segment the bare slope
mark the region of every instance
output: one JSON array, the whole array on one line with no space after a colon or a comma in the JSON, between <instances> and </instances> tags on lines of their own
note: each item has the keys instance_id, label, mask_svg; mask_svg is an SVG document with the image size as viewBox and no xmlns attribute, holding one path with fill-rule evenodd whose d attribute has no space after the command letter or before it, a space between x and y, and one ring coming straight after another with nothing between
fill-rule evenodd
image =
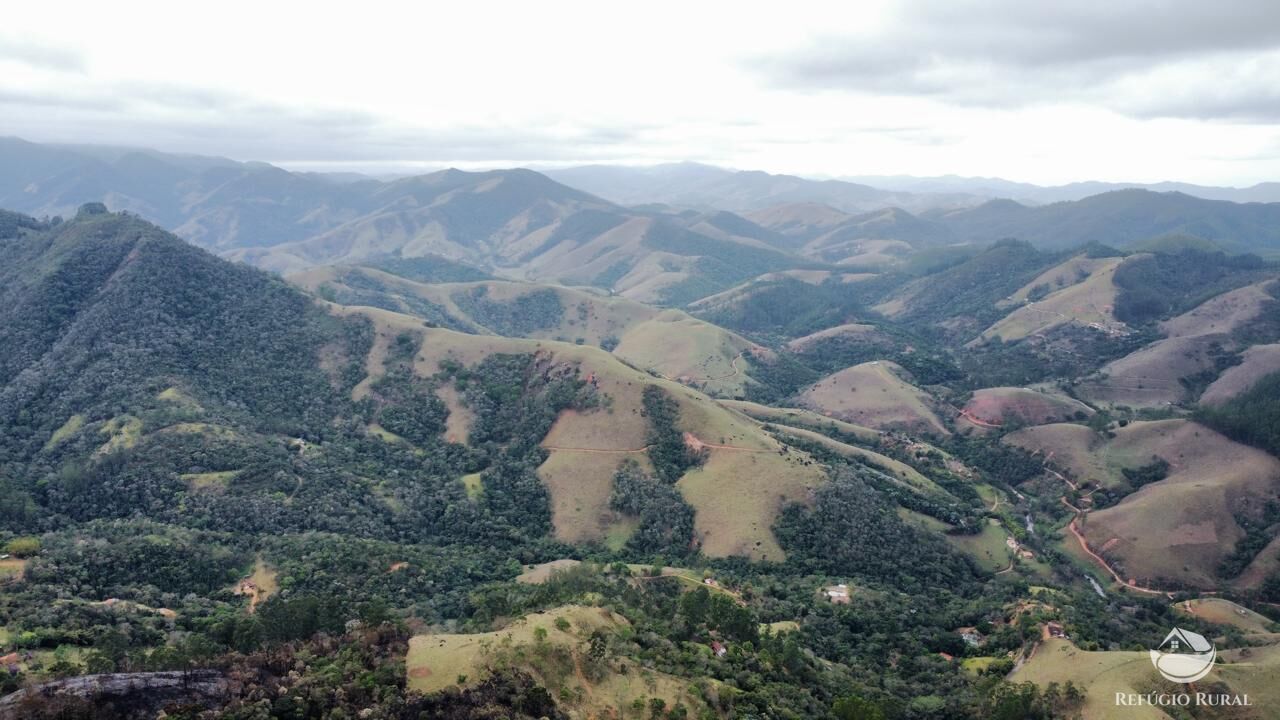
<instances>
[{"instance_id":1,"label":"bare slope","mask_svg":"<svg viewBox=\"0 0 1280 720\"><path fill-rule=\"evenodd\" d=\"M1077 414L1085 416L1093 414L1093 410L1084 404L1063 394L1028 388L1008 387L978 389L963 409L965 419L974 419L979 426L999 426L1011 423L1037 425L1074 419Z\"/></svg>"},{"instance_id":2,"label":"bare slope","mask_svg":"<svg viewBox=\"0 0 1280 720\"><path fill-rule=\"evenodd\" d=\"M1215 405L1223 403L1250 388L1265 376L1280 371L1280 344L1255 345L1245 351L1240 364L1227 369L1219 377L1200 397L1200 402L1207 405Z\"/></svg>"},{"instance_id":3,"label":"bare slope","mask_svg":"<svg viewBox=\"0 0 1280 720\"><path fill-rule=\"evenodd\" d=\"M592 377L607 400L605 407L587 413L563 412L542 443L552 453L538 472L551 491L556 536L568 541L604 540L623 520L608 509L614 471L625 457L643 458L648 439L648 422L642 413L642 392L647 385L659 385L677 401L680 409L680 429L707 446L707 462L684 476L677 486L696 513L695 526L705 552L712 556L744 555L756 558L781 559L782 553L770 530L777 512L786 502L807 501L809 491L824 480L824 471L800 453L790 452L761 429L759 422L726 408L693 389L635 370L599 348L557 342L472 335L434 328L426 329L416 365L419 374L433 375L445 359L471 365L492 353L545 352L556 361L578 365L584 377Z\"/></svg>"},{"instance_id":4,"label":"bare slope","mask_svg":"<svg viewBox=\"0 0 1280 720\"><path fill-rule=\"evenodd\" d=\"M1210 299L1188 312L1162 323L1160 328L1168 337L1104 366L1097 375L1080 382L1079 394L1091 402L1139 407L1155 407L1183 402L1188 396L1182 380L1198 373L1213 370L1217 358L1234 347L1232 332L1257 316L1275 300L1264 289L1268 281L1237 289Z\"/></svg>"},{"instance_id":5,"label":"bare slope","mask_svg":"<svg viewBox=\"0 0 1280 720\"><path fill-rule=\"evenodd\" d=\"M1213 589L1223 582L1216 569L1244 535L1236 514L1258 512L1266 501L1280 496L1280 460L1235 442L1199 424L1182 420L1129 423L1108 440L1081 426L1048 425L1013 433L1005 441L1042 453L1069 470L1077 484L1119 485L1122 469L1142 467L1158 457L1169 464L1169 477L1140 488L1113 506L1089 514L1081 528L1092 549L1111 561L1122 575L1143 585L1161 587L1174 583ZM1251 585L1253 581L1242 576L1238 583Z\"/></svg>"},{"instance_id":6,"label":"bare slope","mask_svg":"<svg viewBox=\"0 0 1280 720\"><path fill-rule=\"evenodd\" d=\"M1019 307L989 328L975 342L998 337L1006 342L1016 340L1065 324L1072 323L1103 328L1116 326L1117 322L1113 314L1117 290L1113 280L1114 273L1122 262L1123 258L1106 258L1094 259L1078 256L1050 269L1025 286L1004 302L1009 304L1022 303Z\"/></svg>"},{"instance_id":7,"label":"bare slope","mask_svg":"<svg viewBox=\"0 0 1280 720\"><path fill-rule=\"evenodd\" d=\"M888 361L872 361L851 367L828 376L802 391L798 398L801 406L846 421L879 429L901 429L916 433L947 434L947 429L931 408L932 400L926 393L903 379L905 372L900 366Z\"/></svg>"},{"instance_id":8,"label":"bare slope","mask_svg":"<svg viewBox=\"0 0 1280 720\"><path fill-rule=\"evenodd\" d=\"M740 336L677 310L664 310L594 290L506 281L422 284L373 269L325 267L294 274L289 280L321 295L331 294L374 302L469 332L608 346L617 357L634 366L722 396L739 396L750 382L751 362L770 358L773 353Z\"/></svg>"}]
</instances>

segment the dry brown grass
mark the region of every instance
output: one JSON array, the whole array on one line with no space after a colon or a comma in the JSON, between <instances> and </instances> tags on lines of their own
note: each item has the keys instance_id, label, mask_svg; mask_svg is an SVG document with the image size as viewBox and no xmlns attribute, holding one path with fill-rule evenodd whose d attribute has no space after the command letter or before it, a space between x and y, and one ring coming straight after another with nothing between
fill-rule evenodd
<instances>
[{"instance_id":1,"label":"dry brown grass","mask_svg":"<svg viewBox=\"0 0 1280 720\"><path fill-rule=\"evenodd\" d=\"M1202 404L1219 405L1249 389L1266 375L1280 371L1280 344L1255 345L1245 351L1241 363L1224 371L1216 381L1207 388L1200 398Z\"/></svg>"},{"instance_id":2,"label":"dry brown grass","mask_svg":"<svg viewBox=\"0 0 1280 720\"><path fill-rule=\"evenodd\" d=\"M916 433L949 434L942 422L931 408L932 398L900 377L906 372L894 363L886 361L874 361L851 367L824 378L803 391L798 398L803 407L849 422L877 429L900 429Z\"/></svg>"},{"instance_id":3,"label":"dry brown grass","mask_svg":"<svg viewBox=\"0 0 1280 720\"><path fill-rule=\"evenodd\" d=\"M974 343L997 337L1005 341L1017 340L1068 323L1088 324L1093 323L1115 323L1114 308L1117 289L1113 281L1114 273L1122 262L1123 258L1105 258L1101 259L1073 258L1043 274L1013 295L1007 302L1025 303L986 330ZM1060 288L1037 301L1026 300L1030 290L1039 284ZM1087 277L1080 279L1077 273L1088 273Z\"/></svg>"},{"instance_id":4,"label":"dry brown grass","mask_svg":"<svg viewBox=\"0 0 1280 720\"><path fill-rule=\"evenodd\" d=\"M966 404L964 410L978 419L987 423L1001 425L1013 422L1030 425L1039 425L1073 419L1078 412L1087 416L1093 414L1093 410L1083 403L1061 393L1014 387L997 387L977 390L970 401Z\"/></svg>"},{"instance_id":5,"label":"dry brown grass","mask_svg":"<svg viewBox=\"0 0 1280 720\"><path fill-rule=\"evenodd\" d=\"M1050 425L1011 434L1007 441L1043 452L1055 452L1054 461L1070 469L1079 481L1111 485L1121 482L1120 468L1137 468L1159 457L1171 465L1167 479L1143 487L1113 506L1090 514L1080 527L1090 545L1120 569L1124 576L1142 585L1161 587L1163 578L1213 590L1222 584L1215 569L1244 534L1233 514L1243 504L1260 504L1277 493L1280 460L1232 441L1206 427L1183 420L1132 423L1118 430L1114 439L1102 439L1094 433ZM1254 586L1256 573L1247 572L1233 583L1241 587ZM1264 553L1255 563L1267 561Z\"/></svg>"}]
</instances>

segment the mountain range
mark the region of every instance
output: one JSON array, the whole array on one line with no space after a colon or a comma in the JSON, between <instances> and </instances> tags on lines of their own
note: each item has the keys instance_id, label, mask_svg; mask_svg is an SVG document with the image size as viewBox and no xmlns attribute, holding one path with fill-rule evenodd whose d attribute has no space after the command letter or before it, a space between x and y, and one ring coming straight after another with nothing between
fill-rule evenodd
<instances>
[{"instance_id":1,"label":"mountain range","mask_svg":"<svg viewBox=\"0 0 1280 720\"><path fill-rule=\"evenodd\" d=\"M1124 189L1038 207L962 193L911 194L840 181L823 181L686 164L640 169L593 167L542 173L521 169L468 172L453 169L390 180L288 171L268 164L105 147L54 146L0 139L0 205L33 215L67 215L83 202L102 201L111 209L132 212L222 256L285 274L323 265L437 256L510 279L593 286L653 304L683 305L763 274L785 270L890 266L924 249L955 245L984 245L1011 236L1049 249L1095 242L1128 249L1170 234L1191 236L1231 252L1280 253L1280 205L1209 200L1175 192Z\"/></svg>"}]
</instances>

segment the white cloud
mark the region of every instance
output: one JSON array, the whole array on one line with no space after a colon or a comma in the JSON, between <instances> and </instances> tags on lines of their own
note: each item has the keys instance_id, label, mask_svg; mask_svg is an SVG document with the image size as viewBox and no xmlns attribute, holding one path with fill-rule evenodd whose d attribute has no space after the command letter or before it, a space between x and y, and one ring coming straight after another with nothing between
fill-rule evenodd
<instances>
[{"instance_id":1,"label":"white cloud","mask_svg":"<svg viewBox=\"0 0 1280 720\"><path fill-rule=\"evenodd\" d=\"M10 7L0 45L0 132L35 140L119 143L308 165L406 167L525 165L692 160L799 174L979 174L1042 182L1094 179L1145 181L1165 179L1244 184L1280 176L1277 33L1270 3L1179 3L1172 14L1167 2L1053 4L998 2L805 3L653 2L627 9L601 2L408 4L369 0L358 5L224 1L195 14L185 4L53 2Z\"/></svg>"}]
</instances>

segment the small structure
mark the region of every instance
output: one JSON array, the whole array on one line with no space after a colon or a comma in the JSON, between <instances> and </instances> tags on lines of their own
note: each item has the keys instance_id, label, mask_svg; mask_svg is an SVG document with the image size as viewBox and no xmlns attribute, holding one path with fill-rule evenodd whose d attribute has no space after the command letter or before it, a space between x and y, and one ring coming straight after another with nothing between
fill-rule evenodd
<instances>
[{"instance_id":1,"label":"small structure","mask_svg":"<svg viewBox=\"0 0 1280 720\"><path fill-rule=\"evenodd\" d=\"M719 587L719 583L713 578L704 578L702 582L706 585L710 587L717 588Z\"/></svg>"},{"instance_id":2,"label":"small structure","mask_svg":"<svg viewBox=\"0 0 1280 720\"><path fill-rule=\"evenodd\" d=\"M979 647L985 641L985 637L974 627L962 627L956 631L964 642L971 647Z\"/></svg>"},{"instance_id":3,"label":"small structure","mask_svg":"<svg viewBox=\"0 0 1280 720\"><path fill-rule=\"evenodd\" d=\"M850 604L850 593L848 587L844 584L840 584L824 589L824 594L832 604Z\"/></svg>"},{"instance_id":4,"label":"small structure","mask_svg":"<svg viewBox=\"0 0 1280 720\"><path fill-rule=\"evenodd\" d=\"M712 641L710 646L713 652L716 657L723 657L727 653L727 649L725 645L718 641Z\"/></svg>"},{"instance_id":5,"label":"small structure","mask_svg":"<svg viewBox=\"0 0 1280 720\"><path fill-rule=\"evenodd\" d=\"M1053 621L1047 623L1046 628L1049 637L1054 638L1060 638L1065 639L1066 637L1063 627L1060 623Z\"/></svg>"}]
</instances>

